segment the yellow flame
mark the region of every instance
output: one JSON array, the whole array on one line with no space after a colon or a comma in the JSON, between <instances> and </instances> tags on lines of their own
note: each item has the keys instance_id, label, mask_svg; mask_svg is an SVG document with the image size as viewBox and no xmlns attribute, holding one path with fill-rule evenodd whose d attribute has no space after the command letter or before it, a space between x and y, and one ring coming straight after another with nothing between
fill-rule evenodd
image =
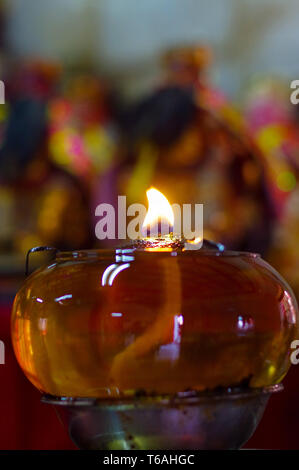
<instances>
[{"instance_id":1,"label":"yellow flame","mask_svg":"<svg viewBox=\"0 0 299 470\"><path fill-rule=\"evenodd\" d=\"M188 244L196 245L200 243L201 241L202 243L202 237L197 237L192 240L187 240Z\"/></svg>"},{"instance_id":2,"label":"yellow flame","mask_svg":"<svg viewBox=\"0 0 299 470\"><path fill-rule=\"evenodd\" d=\"M143 224L143 228L147 227L159 221L159 219L168 222L171 227L174 223L174 214L171 206L167 199L161 192L154 188L149 188L146 193L148 200L148 210L145 217Z\"/></svg>"}]
</instances>

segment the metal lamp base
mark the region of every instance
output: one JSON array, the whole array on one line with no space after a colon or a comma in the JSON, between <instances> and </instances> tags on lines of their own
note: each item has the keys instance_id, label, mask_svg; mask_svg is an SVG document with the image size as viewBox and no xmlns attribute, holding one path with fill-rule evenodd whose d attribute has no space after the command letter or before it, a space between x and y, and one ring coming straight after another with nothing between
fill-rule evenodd
<instances>
[{"instance_id":1,"label":"metal lamp base","mask_svg":"<svg viewBox=\"0 0 299 470\"><path fill-rule=\"evenodd\" d=\"M67 428L72 441L81 449L113 450L200 449L238 449L249 439L255 430L262 416L270 395L283 389L283 385L279 384L274 386L256 389L229 388L222 392L200 393L187 392L171 396L147 397L135 397L130 399L114 400L44 396L41 402L54 405Z\"/></svg>"}]
</instances>

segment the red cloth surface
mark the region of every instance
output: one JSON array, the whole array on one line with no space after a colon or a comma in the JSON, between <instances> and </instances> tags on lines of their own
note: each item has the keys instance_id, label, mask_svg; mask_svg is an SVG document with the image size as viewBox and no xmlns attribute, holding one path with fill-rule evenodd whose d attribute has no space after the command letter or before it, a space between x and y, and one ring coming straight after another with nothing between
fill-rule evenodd
<instances>
[{"instance_id":1,"label":"red cloth surface","mask_svg":"<svg viewBox=\"0 0 299 470\"><path fill-rule=\"evenodd\" d=\"M0 339L5 343L5 364L0 366L0 449L73 449L75 448L58 418L53 407L40 403L41 394L26 378L18 365L13 352L10 336L10 321L11 305L0 305Z\"/></svg>"},{"instance_id":2,"label":"red cloth surface","mask_svg":"<svg viewBox=\"0 0 299 470\"><path fill-rule=\"evenodd\" d=\"M11 305L0 305L0 338L5 344L5 365L0 365L0 449L71 449L75 448L58 418L53 407L40 403L41 395L24 376L16 361L12 348L10 336L10 319ZM249 440L245 447L259 449L299 449L298 425L299 421L299 365L292 367L284 382L285 390L281 393L276 394L271 397L265 413L259 426L253 437Z\"/></svg>"}]
</instances>

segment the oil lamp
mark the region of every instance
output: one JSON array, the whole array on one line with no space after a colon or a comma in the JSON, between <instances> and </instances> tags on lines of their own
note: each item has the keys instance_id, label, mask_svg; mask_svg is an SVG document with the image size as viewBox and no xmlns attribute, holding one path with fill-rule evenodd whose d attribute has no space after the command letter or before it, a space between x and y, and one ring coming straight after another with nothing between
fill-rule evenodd
<instances>
[{"instance_id":1,"label":"oil lamp","mask_svg":"<svg viewBox=\"0 0 299 470\"><path fill-rule=\"evenodd\" d=\"M99 250L64 252L56 250L54 260L27 277L14 302L12 321L12 334L14 349L19 363L29 380L44 394L42 401L56 406L68 427L70 436L79 447L90 449L214 449L239 448L252 434L261 417L270 394L282 389L281 381L290 366L289 357L290 344L296 336L298 316L296 301L291 290L278 273L255 253L226 251L223 246L208 242L187 242L170 234L160 232L157 237L147 236L128 245L114 250ZM169 203L150 200L144 229L163 218L162 208L169 223L174 223Z\"/></svg>"}]
</instances>

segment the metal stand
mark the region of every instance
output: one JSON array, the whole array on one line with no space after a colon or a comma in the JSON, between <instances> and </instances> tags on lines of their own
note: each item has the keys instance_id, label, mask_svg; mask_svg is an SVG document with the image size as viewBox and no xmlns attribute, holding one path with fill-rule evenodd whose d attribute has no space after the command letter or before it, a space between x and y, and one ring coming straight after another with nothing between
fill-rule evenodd
<instances>
[{"instance_id":1,"label":"metal stand","mask_svg":"<svg viewBox=\"0 0 299 470\"><path fill-rule=\"evenodd\" d=\"M54 405L67 428L70 436L74 443L81 449L121 450L136 449L150 450L163 449L238 449L249 439L255 430L262 416L270 395L283 389L283 385L278 385L257 389L228 388L223 391L207 393L197 393L191 392L181 393L174 396L140 397L115 400L84 398L56 397L44 395L41 402Z\"/></svg>"}]
</instances>

